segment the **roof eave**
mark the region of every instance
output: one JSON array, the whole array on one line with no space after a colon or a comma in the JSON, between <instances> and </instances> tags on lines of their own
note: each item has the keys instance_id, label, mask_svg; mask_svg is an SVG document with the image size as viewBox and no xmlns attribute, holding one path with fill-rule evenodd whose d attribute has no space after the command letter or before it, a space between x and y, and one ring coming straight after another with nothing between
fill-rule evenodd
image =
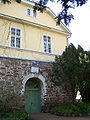
<instances>
[{"instance_id":1,"label":"roof eave","mask_svg":"<svg viewBox=\"0 0 90 120\"><path fill-rule=\"evenodd\" d=\"M65 30L69 35L73 34L71 32L63 22L61 20L60 24ZM28 4L31 6L34 6L36 2L35 2L28 0L20 0L23 2L21 3ZM58 21L54 18L56 18L56 14L48 7L46 7L46 11L48 11L56 21Z\"/></svg>"},{"instance_id":2,"label":"roof eave","mask_svg":"<svg viewBox=\"0 0 90 120\"><path fill-rule=\"evenodd\" d=\"M73 34L71 32L65 24L61 21L60 24L69 34ZM46 10L50 12L55 20L56 16L57 17L55 13L54 13L48 6ZM57 19L56 20L57 22Z\"/></svg>"}]
</instances>

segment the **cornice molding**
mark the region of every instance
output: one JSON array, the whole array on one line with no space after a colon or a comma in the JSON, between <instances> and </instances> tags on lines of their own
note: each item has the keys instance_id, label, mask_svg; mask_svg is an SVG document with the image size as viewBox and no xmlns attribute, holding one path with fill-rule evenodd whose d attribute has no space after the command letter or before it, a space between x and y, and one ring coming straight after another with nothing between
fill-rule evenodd
<instances>
[{"instance_id":1,"label":"cornice molding","mask_svg":"<svg viewBox=\"0 0 90 120\"><path fill-rule=\"evenodd\" d=\"M39 60L33 59L23 58L12 56L0 55L1 58L9 58L14 59L25 60L34 61L41 62L54 63L56 61L51 61Z\"/></svg>"},{"instance_id":2,"label":"cornice molding","mask_svg":"<svg viewBox=\"0 0 90 120\"><path fill-rule=\"evenodd\" d=\"M12 20L17 22L31 25L37 27L45 29L56 32L70 36L71 34L67 32L66 32L53 28L43 25L32 22L22 19L11 16L4 14L0 13L0 17L5 19Z\"/></svg>"},{"instance_id":3,"label":"cornice molding","mask_svg":"<svg viewBox=\"0 0 90 120\"><path fill-rule=\"evenodd\" d=\"M24 52L28 52L33 53L40 54L48 56L58 56L60 55L54 54L52 54L41 52L30 50L18 48L16 48L5 46L0 46L0 48L9 49L16 50Z\"/></svg>"}]
</instances>

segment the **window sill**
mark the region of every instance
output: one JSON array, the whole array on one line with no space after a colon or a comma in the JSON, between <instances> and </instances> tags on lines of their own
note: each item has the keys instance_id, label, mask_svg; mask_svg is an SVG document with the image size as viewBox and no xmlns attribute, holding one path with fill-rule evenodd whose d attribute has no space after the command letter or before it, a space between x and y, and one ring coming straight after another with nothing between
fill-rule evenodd
<instances>
[{"instance_id":1,"label":"window sill","mask_svg":"<svg viewBox=\"0 0 90 120\"><path fill-rule=\"evenodd\" d=\"M21 49L21 46L20 48L16 47L9 46L11 47L9 48L16 49Z\"/></svg>"}]
</instances>

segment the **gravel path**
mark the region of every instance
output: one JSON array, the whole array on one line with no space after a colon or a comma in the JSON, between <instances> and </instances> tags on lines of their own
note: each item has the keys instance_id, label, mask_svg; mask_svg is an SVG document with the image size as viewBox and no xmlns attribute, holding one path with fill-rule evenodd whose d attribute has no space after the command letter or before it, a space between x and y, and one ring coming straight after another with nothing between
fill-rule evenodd
<instances>
[{"instance_id":1,"label":"gravel path","mask_svg":"<svg viewBox=\"0 0 90 120\"><path fill-rule=\"evenodd\" d=\"M42 113L38 114L32 114L31 116L31 120L90 120L90 116L86 117L65 117L53 115L49 113Z\"/></svg>"}]
</instances>

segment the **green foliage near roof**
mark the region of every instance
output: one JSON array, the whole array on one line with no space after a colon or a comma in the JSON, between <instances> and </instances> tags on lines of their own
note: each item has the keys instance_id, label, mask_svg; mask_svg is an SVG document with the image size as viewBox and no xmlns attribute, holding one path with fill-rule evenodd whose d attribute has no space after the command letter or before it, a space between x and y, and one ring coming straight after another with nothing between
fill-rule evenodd
<instances>
[{"instance_id":1,"label":"green foliage near roof","mask_svg":"<svg viewBox=\"0 0 90 120\"><path fill-rule=\"evenodd\" d=\"M62 10L60 7L60 11L57 17L56 16L57 22L57 24L60 24L60 21L63 20L65 21L63 22L67 25L69 25L69 23L70 23L73 18L74 20L74 18L73 14L70 13L70 9L72 9L73 7L73 9L79 6L81 6L87 3L88 0L56 0L58 4L59 3L60 3L62 7ZM35 3L34 9L36 10L40 10L39 11L43 12L43 9L44 11L49 0L39 0L37 1L39 2ZM7 3L11 3L11 0L2 0L2 1L4 4ZM15 0L19 3L21 3L21 0ZM54 0L50 0L52 2L56 2ZM34 1L36 2L36 0Z\"/></svg>"}]
</instances>

